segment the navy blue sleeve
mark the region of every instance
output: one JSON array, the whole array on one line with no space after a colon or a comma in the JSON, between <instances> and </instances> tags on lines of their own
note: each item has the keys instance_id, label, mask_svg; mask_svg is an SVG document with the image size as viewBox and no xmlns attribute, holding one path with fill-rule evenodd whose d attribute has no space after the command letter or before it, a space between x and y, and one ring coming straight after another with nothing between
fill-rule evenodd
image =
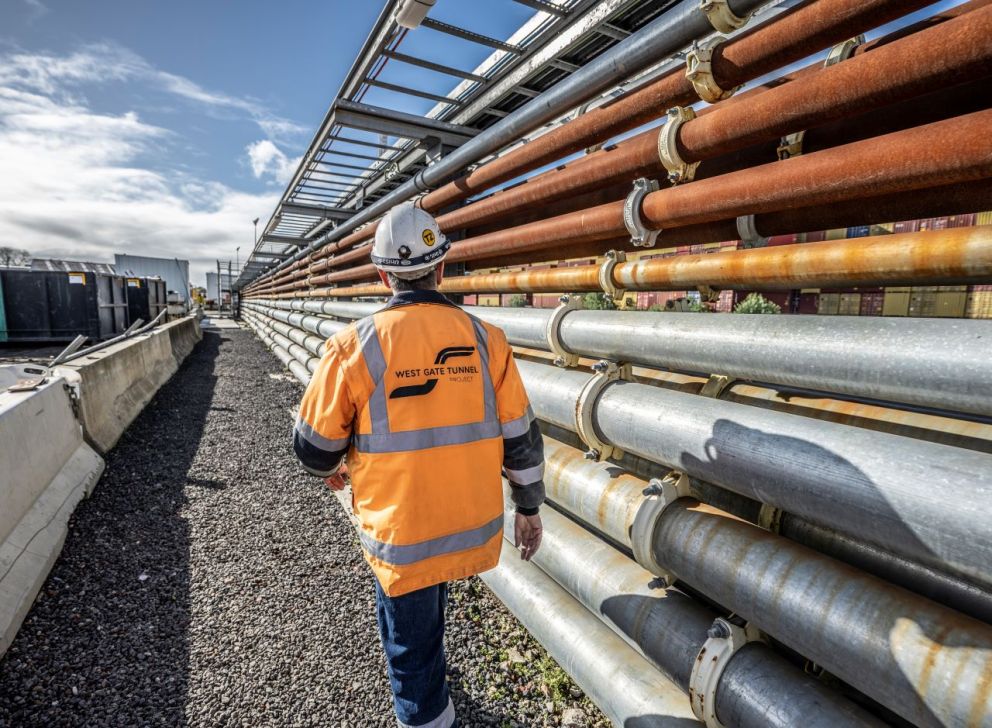
<instances>
[{"instance_id":1,"label":"navy blue sleeve","mask_svg":"<svg viewBox=\"0 0 992 728\"><path fill-rule=\"evenodd\" d=\"M543 439L538 423L529 407L526 415L519 420L503 425L504 454L503 465L504 472L511 487L511 497L518 513L534 516L545 499L545 487L543 482L544 466L544 456Z\"/></svg>"},{"instance_id":2,"label":"navy blue sleeve","mask_svg":"<svg viewBox=\"0 0 992 728\"><path fill-rule=\"evenodd\" d=\"M307 422L299 417L294 428L293 442L294 450L304 469L319 477L327 477L334 474L340 466L349 448L350 438L345 438L341 440L329 440L317 434Z\"/></svg>"}]
</instances>

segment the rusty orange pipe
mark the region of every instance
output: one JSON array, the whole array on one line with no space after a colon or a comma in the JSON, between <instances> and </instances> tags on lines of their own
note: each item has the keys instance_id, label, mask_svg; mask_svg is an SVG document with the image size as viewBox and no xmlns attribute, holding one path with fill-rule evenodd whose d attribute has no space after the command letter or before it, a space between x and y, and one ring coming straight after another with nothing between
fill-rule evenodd
<instances>
[{"instance_id":1,"label":"rusty orange pipe","mask_svg":"<svg viewBox=\"0 0 992 728\"><path fill-rule=\"evenodd\" d=\"M929 0L822 0L804 4L782 14L772 22L755 28L716 49L712 62L714 77L722 88L732 88L842 41L865 30L882 25L929 4ZM658 117L667 107L692 103L697 99L694 89L679 69L606 105L593 110L427 195L421 203L426 210L435 211L602 140L629 130ZM372 238L375 230L375 223L315 252L314 260ZM944 12L942 17L954 17L960 8Z\"/></svg>"},{"instance_id":2,"label":"rusty orange pipe","mask_svg":"<svg viewBox=\"0 0 992 728\"><path fill-rule=\"evenodd\" d=\"M992 178L992 136L986 132L992 127L992 109L970 114L716 177L654 192L644 198L641 212L648 229L669 229L754 214L823 205L938 186ZM576 244L613 238L625 232L622 200L456 242L446 259L454 263L497 253L503 255L542 249L566 242ZM320 277L322 283L374 278L374 266L364 265Z\"/></svg>"},{"instance_id":3,"label":"rusty orange pipe","mask_svg":"<svg viewBox=\"0 0 992 728\"><path fill-rule=\"evenodd\" d=\"M633 291L683 290L704 286L726 289L788 290L805 287L840 287L984 282L992 279L992 225L833 241L651 259L619 264L613 269L613 283L617 288ZM539 293L599 291L599 265L580 266L445 278L440 289L448 293L490 293L521 292ZM382 285L316 289L287 294L287 297L329 297L389 295L389 289Z\"/></svg>"}]
</instances>

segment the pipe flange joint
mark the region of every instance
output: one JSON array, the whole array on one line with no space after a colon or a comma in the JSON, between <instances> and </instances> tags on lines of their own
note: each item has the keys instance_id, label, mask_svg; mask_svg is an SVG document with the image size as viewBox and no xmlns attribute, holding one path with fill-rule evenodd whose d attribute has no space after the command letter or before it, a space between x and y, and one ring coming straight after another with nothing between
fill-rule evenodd
<instances>
[{"instance_id":1,"label":"pipe flange joint","mask_svg":"<svg viewBox=\"0 0 992 728\"><path fill-rule=\"evenodd\" d=\"M560 305L553 310L546 326L546 337L550 351L556 356L554 364L560 367L575 367L579 360L579 356L567 350L561 340L560 329L562 321L568 313L581 308L581 298L564 295L559 298Z\"/></svg>"},{"instance_id":2,"label":"pipe flange joint","mask_svg":"<svg viewBox=\"0 0 992 728\"><path fill-rule=\"evenodd\" d=\"M676 106L668 110L666 116L666 122L659 131L658 138L658 156L668 173L668 180L674 185L693 179L700 162L688 163L684 161L678 151L677 142L680 129L684 123L697 117L694 111L691 107Z\"/></svg>"},{"instance_id":3,"label":"pipe flange joint","mask_svg":"<svg viewBox=\"0 0 992 728\"><path fill-rule=\"evenodd\" d=\"M755 216L751 213L750 215L740 216L736 219L736 226L738 234L742 242L742 246L746 249L764 247L768 244L768 238L760 235L756 228Z\"/></svg>"},{"instance_id":4,"label":"pipe flange joint","mask_svg":"<svg viewBox=\"0 0 992 728\"><path fill-rule=\"evenodd\" d=\"M678 499L690 496L688 475L680 471L671 471L660 479L655 478L650 480L643 493L645 497L638 509L630 529L631 547L636 562L661 580L664 587L671 587L675 582L677 577L672 571L657 560L653 546L654 538L660 519L667 508Z\"/></svg>"},{"instance_id":5,"label":"pipe flange joint","mask_svg":"<svg viewBox=\"0 0 992 728\"><path fill-rule=\"evenodd\" d=\"M737 651L749 643L761 639L760 631L748 625L741 627L727 619L717 618L709 630L707 639L694 662L689 685L689 696L694 715L709 728L725 728L716 716L716 693L724 670Z\"/></svg>"},{"instance_id":6,"label":"pipe flange joint","mask_svg":"<svg viewBox=\"0 0 992 728\"><path fill-rule=\"evenodd\" d=\"M423 193L429 193L433 188L424 180L424 169L417 172L413 179L413 184L417 190Z\"/></svg>"},{"instance_id":7,"label":"pipe flange joint","mask_svg":"<svg viewBox=\"0 0 992 728\"><path fill-rule=\"evenodd\" d=\"M575 403L574 416L575 429L579 437L588 448L584 457L589 460L600 461L613 457L619 457L623 454L619 448L601 439L595 429L594 418L596 402L604 389L610 384L617 381L632 381L631 365L602 360L592 366L594 374L584 385Z\"/></svg>"},{"instance_id":8,"label":"pipe flange joint","mask_svg":"<svg viewBox=\"0 0 992 728\"><path fill-rule=\"evenodd\" d=\"M599 267L598 276L598 281L601 289L615 301L623 298L625 290L618 287L614 281L613 272L617 265L626 261L626 253L622 251L610 250L605 255L605 262Z\"/></svg>"},{"instance_id":9,"label":"pipe flange joint","mask_svg":"<svg viewBox=\"0 0 992 728\"><path fill-rule=\"evenodd\" d=\"M632 189L624 202L623 217L625 226L631 237L631 243L636 247L653 247L661 230L648 230L644 224L641 213L642 202L648 194L659 190L659 185L657 181L644 178L639 178L634 180Z\"/></svg>"},{"instance_id":10,"label":"pipe flange joint","mask_svg":"<svg viewBox=\"0 0 992 728\"><path fill-rule=\"evenodd\" d=\"M729 5L728 0L700 0L699 9L707 18L716 31L720 33L730 33L744 26L751 17L751 12L744 16L737 16Z\"/></svg>"},{"instance_id":11,"label":"pipe flange joint","mask_svg":"<svg viewBox=\"0 0 992 728\"><path fill-rule=\"evenodd\" d=\"M686 56L686 78L693 86L700 99L708 103L713 104L730 97L734 95L740 86L729 89L723 89L717 82L712 72L712 57L714 49L727 40L721 36L716 36L700 44L697 40L689 49Z\"/></svg>"}]
</instances>

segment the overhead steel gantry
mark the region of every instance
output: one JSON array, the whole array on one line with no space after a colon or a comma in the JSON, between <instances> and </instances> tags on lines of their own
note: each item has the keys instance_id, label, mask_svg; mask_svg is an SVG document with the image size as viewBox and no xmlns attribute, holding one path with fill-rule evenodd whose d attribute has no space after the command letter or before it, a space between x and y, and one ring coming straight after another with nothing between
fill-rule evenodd
<instances>
[{"instance_id":1,"label":"overhead steel gantry","mask_svg":"<svg viewBox=\"0 0 992 728\"><path fill-rule=\"evenodd\" d=\"M503 0L534 9L536 13L505 41L428 17L421 22L419 31L461 39L493 50L477 67L468 72L400 49L409 32L395 21L400 0L388 0L275 209L263 229L235 284L238 289L403 183L430 164L534 98L664 12L675 0ZM458 82L446 95L389 80L385 68L391 62L424 71L424 87L450 77ZM385 90L395 99L428 99L437 103L423 116L362 101L370 89Z\"/></svg>"}]
</instances>

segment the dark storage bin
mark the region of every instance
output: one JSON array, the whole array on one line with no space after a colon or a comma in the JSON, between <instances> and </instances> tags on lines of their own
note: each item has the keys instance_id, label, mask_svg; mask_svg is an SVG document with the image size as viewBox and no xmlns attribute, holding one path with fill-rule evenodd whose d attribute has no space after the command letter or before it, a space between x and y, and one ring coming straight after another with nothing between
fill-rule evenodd
<instances>
[{"instance_id":1,"label":"dark storage bin","mask_svg":"<svg viewBox=\"0 0 992 728\"><path fill-rule=\"evenodd\" d=\"M140 319L146 324L151 322L167 305L166 298L166 282L157 278L143 278L127 277L126 282L128 318L128 326Z\"/></svg>"},{"instance_id":2,"label":"dark storage bin","mask_svg":"<svg viewBox=\"0 0 992 728\"><path fill-rule=\"evenodd\" d=\"M100 287L105 288L113 301L114 280L101 281L118 277L88 272L62 272L9 269L0 269L0 302L3 312L0 316L0 342L70 341L80 334L94 340L109 337L122 330L112 314L106 318L106 326L101 328Z\"/></svg>"}]
</instances>

